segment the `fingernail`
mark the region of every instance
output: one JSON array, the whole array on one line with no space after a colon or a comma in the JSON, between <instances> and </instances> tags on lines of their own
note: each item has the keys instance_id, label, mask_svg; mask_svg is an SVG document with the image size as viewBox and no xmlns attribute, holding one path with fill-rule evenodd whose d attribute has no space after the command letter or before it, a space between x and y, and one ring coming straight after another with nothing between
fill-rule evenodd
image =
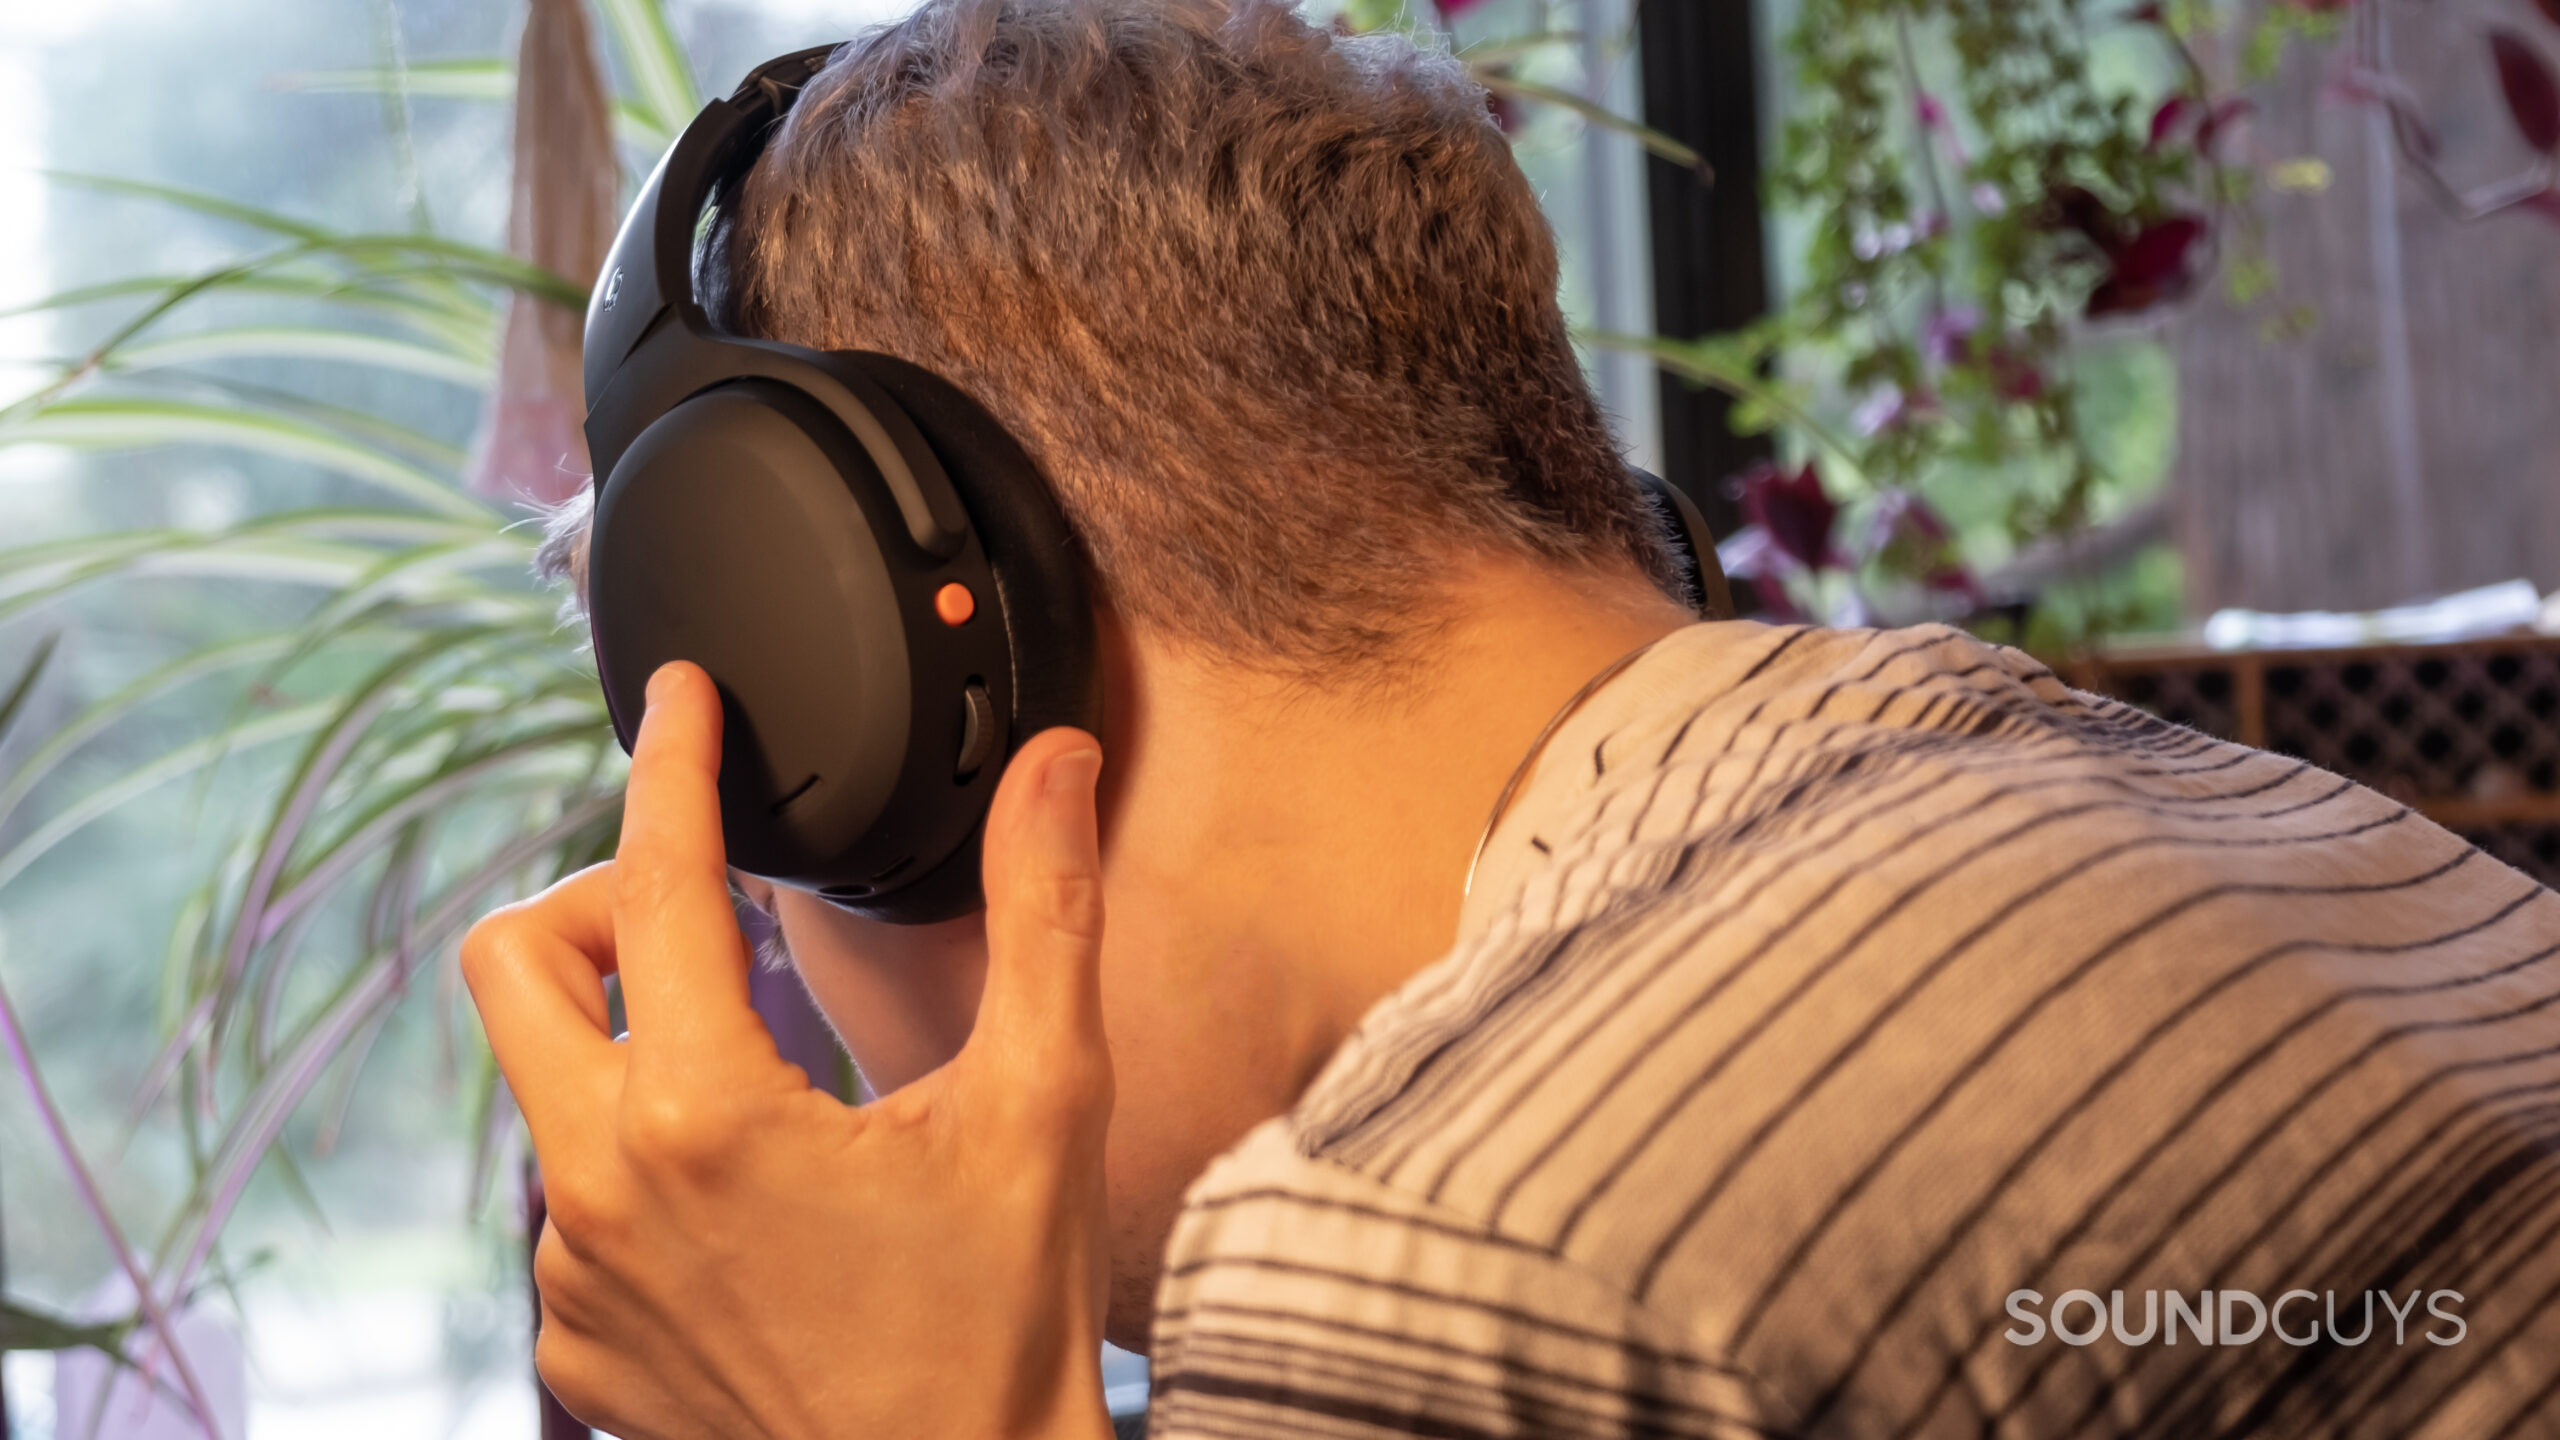
<instances>
[{"instance_id":1,"label":"fingernail","mask_svg":"<svg viewBox=\"0 0 2560 1440\"><path fill-rule=\"evenodd\" d=\"M1047 794L1058 797L1070 797L1091 792L1095 785L1103 758L1098 749L1088 747L1071 751L1054 759L1045 775L1044 788Z\"/></svg>"},{"instance_id":2,"label":"fingernail","mask_svg":"<svg viewBox=\"0 0 2560 1440\"><path fill-rule=\"evenodd\" d=\"M644 704L652 709L660 700L669 682L669 676L672 663L661 666L652 673L644 689Z\"/></svg>"}]
</instances>

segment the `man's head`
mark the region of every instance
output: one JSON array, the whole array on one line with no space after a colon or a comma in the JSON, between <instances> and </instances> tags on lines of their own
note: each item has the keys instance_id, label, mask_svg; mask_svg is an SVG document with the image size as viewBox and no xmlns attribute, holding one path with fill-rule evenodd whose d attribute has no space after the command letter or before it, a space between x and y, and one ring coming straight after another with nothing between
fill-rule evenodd
<instances>
[{"instance_id":1,"label":"man's head","mask_svg":"<svg viewBox=\"0 0 2560 1440\"><path fill-rule=\"evenodd\" d=\"M1391 35L1339 37L1266 0L938 0L848 45L810 84L711 231L703 282L724 330L824 349L875 349L927 366L971 393L1019 437L1062 501L1106 602L1127 625L1291 673L1322 674L1408 662L1431 630L1434 570L1456 552L1491 549L1561 565L1634 565L1661 576L1667 563L1564 336L1551 234L1478 89L1453 60Z\"/></svg>"},{"instance_id":2,"label":"man's head","mask_svg":"<svg viewBox=\"0 0 2560 1440\"><path fill-rule=\"evenodd\" d=\"M710 230L703 286L722 329L816 348L880 350L934 370L972 394L1013 432L1057 493L1095 579L1105 670L1105 1002L1120 1083L1110 1162L1119 1243L1113 1338L1142 1342L1155 1255L1180 1188L1245 1127L1286 1107L1363 1010L1450 944L1468 848L1505 776L1556 704L1609 659L1685 618L1661 590L1670 566L1652 511L1626 476L1564 332L1552 237L1483 100L1456 62L1392 34L1352 38L1311 27L1277 0L935 0L846 47L810 84ZM979 922L890 930L787 891L775 903L799 969L875 1081L899 1084L946 1058L968 1031L985 954ZM582 523L571 516L552 549L573 563Z\"/></svg>"}]
</instances>

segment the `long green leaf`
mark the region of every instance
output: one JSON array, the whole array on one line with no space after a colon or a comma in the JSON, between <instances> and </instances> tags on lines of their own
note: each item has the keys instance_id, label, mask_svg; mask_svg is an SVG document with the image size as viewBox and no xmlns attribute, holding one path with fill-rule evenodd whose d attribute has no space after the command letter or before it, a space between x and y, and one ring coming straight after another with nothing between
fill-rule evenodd
<instances>
[{"instance_id":1,"label":"long green leaf","mask_svg":"<svg viewBox=\"0 0 2560 1440\"><path fill-rule=\"evenodd\" d=\"M396 263L429 265L433 273L472 283L488 284L550 300L582 312L587 302L587 292L546 268L499 250L441 236L409 233L372 233L337 236L315 247L312 253L340 256L385 271Z\"/></svg>"},{"instance_id":2,"label":"long green leaf","mask_svg":"<svg viewBox=\"0 0 2560 1440\"><path fill-rule=\"evenodd\" d=\"M218 736L206 737L177 747L74 801L0 855L0 888L4 888L34 863L74 833L139 796L185 774L234 749L248 749L307 733L325 723L336 707L316 703L269 715Z\"/></svg>"},{"instance_id":3,"label":"long green leaf","mask_svg":"<svg viewBox=\"0 0 2560 1440\"><path fill-rule=\"evenodd\" d=\"M482 633L465 628L426 635L370 672L329 705L330 721L311 738L269 811L257 849L257 859L221 946L221 963L209 978L214 1004L214 1027L206 1049L218 1054L231 1019L231 1003L242 991L256 949L268 930L266 912L279 879L332 782L377 716L404 698L404 681L442 656L468 648Z\"/></svg>"},{"instance_id":4,"label":"long green leaf","mask_svg":"<svg viewBox=\"0 0 2560 1440\"><path fill-rule=\"evenodd\" d=\"M375 1014L398 999L417 956L441 946L466 925L481 896L512 871L608 815L619 797L598 795L544 831L521 838L447 890L418 921L411 950L372 954L352 968L330 999L301 1027L281 1061L260 1077L236 1109L214 1154L205 1162L160 1251L164 1268L175 1259L174 1291L184 1291L201 1269L245 1181L294 1109Z\"/></svg>"},{"instance_id":5,"label":"long green leaf","mask_svg":"<svg viewBox=\"0 0 2560 1440\"><path fill-rule=\"evenodd\" d=\"M1684 379L1760 405L1802 429L1862 479L1867 473L1864 455L1777 386L1729 354L1730 347L1718 338L1687 342L1652 336L1603 331L1577 331L1573 337L1591 345L1648 356L1661 368Z\"/></svg>"},{"instance_id":6,"label":"long green leaf","mask_svg":"<svg viewBox=\"0 0 2560 1440\"><path fill-rule=\"evenodd\" d=\"M412 63L402 74L383 68L299 72L275 77L279 88L316 93L391 93L403 86L412 98L435 98L487 103L511 102L516 82L513 66L500 59L483 59ZM663 149L673 138L655 116L633 102L616 99L612 106L614 129L618 140L644 148Z\"/></svg>"},{"instance_id":7,"label":"long green leaf","mask_svg":"<svg viewBox=\"0 0 2560 1440\"><path fill-rule=\"evenodd\" d=\"M451 515L486 515L487 504L418 467L313 424L282 415L161 400L100 398L58 401L0 430L0 446L36 443L95 449L137 448L176 444L203 444L242 449L308 463L379 487L424 509Z\"/></svg>"},{"instance_id":8,"label":"long green leaf","mask_svg":"<svg viewBox=\"0 0 2560 1440\"><path fill-rule=\"evenodd\" d=\"M523 530L486 511L462 518L364 506L302 507L255 516L223 530L208 532L167 527L104 532L0 549L0 576L80 564L110 556L141 554L176 545L276 542L303 542L315 545L344 544L352 555L361 546L433 544L482 539L492 534L523 538L528 559L537 543Z\"/></svg>"},{"instance_id":9,"label":"long green leaf","mask_svg":"<svg viewBox=\"0 0 2560 1440\"><path fill-rule=\"evenodd\" d=\"M348 69L285 73L272 77L270 83L280 89L318 93L386 93L402 87L414 98L443 98L482 101L504 101L513 97L514 69L502 59L488 58L411 62L398 72L385 68Z\"/></svg>"},{"instance_id":10,"label":"long green leaf","mask_svg":"<svg viewBox=\"0 0 2560 1440\"><path fill-rule=\"evenodd\" d=\"M45 637L39 644L4 699L0 699L0 736L5 736L14 725L57 649L60 637L57 632Z\"/></svg>"},{"instance_id":11,"label":"long green leaf","mask_svg":"<svg viewBox=\"0 0 2560 1440\"><path fill-rule=\"evenodd\" d=\"M367 856L395 841L398 827L452 797L478 790L499 774L511 775L519 786L544 775L544 764L557 761L567 750L594 745L601 737L591 717L577 722L521 737L482 754L456 758L431 777L401 791L376 798L373 806L323 842L319 854L283 876L275 899L266 908L264 929L273 929L325 896L334 884ZM564 778L580 773L575 767L557 772Z\"/></svg>"},{"instance_id":12,"label":"long green leaf","mask_svg":"<svg viewBox=\"0 0 2560 1440\"><path fill-rule=\"evenodd\" d=\"M493 376L493 356L460 354L448 348L335 328L265 326L212 330L128 346L105 367L125 372L247 358L285 358L367 366L409 373L474 390L486 388Z\"/></svg>"},{"instance_id":13,"label":"long green leaf","mask_svg":"<svg viewBox=\"0 0 2560 1440\"><path fill-rule=\"evenodd\" d=\"M690 123L703 104L660 0L598 0L597 8L612 35L636 91L637 110L661 133L671 139Z\"/></svg>"},{"instance_id":14,"label":"long green leaf","mask_svg":"<svg viewBox=\"0 0 2560 1440\"><path fill-rule=\"evenodd\" d=\"M389 237L365 235L323 240L300 240L291 245L208 270L172 286L116 328L86 356L62 367L52 381L0 410L0 423L15 420L54 401L74 384L113 360L118 350L170 314L205 293L216 293L251 276L328 257L366 261L366 257L413 252L462 278L559 293L574 289L548 272L501 255L471 247L459 247L474 254L447 254L449 243L430 237Z\"/></svg>"},{"instance_id":15,"label":"long green leaf","mask_svg":"<svg viewBox=\"0 0 2560 1440\"><path fill-rule=\"evenodd\" d=\"M500 250L423 232L348 233L209 193L180 187L83 172L49 171L44 173L59 183L153 200L303 242L317 253L336 253L375 264L388 257L437 257L470 272L461 278L488 280L533 293L543 293L582 309L586 296L546 270Z\"/></svg>"},{"instance_id":16,"label":"long green leaf","mask_svg":"<svg viewBox=\"0 0 2560 1440\"><path fill-rule=\"evenodd\" d=\"M414 322L425 316L450 319L451 306L404 290L363 286L338 272L277 269L235 276L217 287L223 292L300 298L385 312ZM189 285L200 277L156 274L70 288L0 311L0 319L148 295L159 295Z\"/></svg>"},{"instance_id":17,"label":"long green leaf","mask_svg":"<svg viewBox=\"0 0 2560 1440\"><path fill-rule=\"evenodd\" d=\"M203 191L110 175L62 170L46 170L39 173L58 184L158 202L271 233L303 240L326 240L335 233L328 227Z\"/></svg>"},{"instance_id":18,"label":"long green leaf","mask_svg":"<svg viewBox=\"0 0 2560 1440\"><path fill-rule=\"evenodd\" d=\"M1670 162L1712 178L1710 169L1701 153L1673 137L1622 116L1584 96L1562 88L1523 79L1505 72L1500 66L1488 65L1471 70L1476 80L1497 95L1558 106L1573 111L1590 124L1631 137L1650 152Z\"/></svg>"},{"instance_id":19,"label":"long green leaf","mask_svg":"<svg viewBox=\"0 0 2560 1440\"><path fill-rule=\"evenodd\" d=\"M152 671L87 706L70 719L55 727L0 785L0 820L4 820L29 791L75 750L144 705L196 679L255 663L285 650L287 636L263 635L192 651Z\"/></svg>"},{"instance_id":20,"label":"long green leaf","mask_svg":"<svg viewBox=\"0 0 2560 1440\"><path fill-rule=\"evenodd\" d=\"M218 409L249 408L311 423L349 439L373 443L391 453L420 463L434 474L460 474L468 455L464 447L384 417L379 411L318 400L301 392L218 373L165 371L147 377L156 390L149 398L201 401ZM137 392L119 391L119 395L145 399ZM156 393L163 386L169 393Z\"/></svg>"}]
</instances>

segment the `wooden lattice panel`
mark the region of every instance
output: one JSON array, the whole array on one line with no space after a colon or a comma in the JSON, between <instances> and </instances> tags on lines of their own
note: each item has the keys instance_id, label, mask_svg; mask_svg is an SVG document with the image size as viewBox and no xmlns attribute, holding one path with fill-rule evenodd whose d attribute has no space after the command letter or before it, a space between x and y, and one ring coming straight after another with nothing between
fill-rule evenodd
<instances>
[{"instance_id":1,"label":"wooden lattice panel","mask_svg":"<svg viewBox=\"0 0 2560 1440\"><path fill-rule=\"evenodd\" d=\"M2305 759L2401 799L2547 884L2560 884L2560 637L2520 636L2440 645L2378 646L2316 651L2219 652L2189 649L2119 650L2076 666L2074 682L2205 732Z\"/></svg>"}]
</instances>

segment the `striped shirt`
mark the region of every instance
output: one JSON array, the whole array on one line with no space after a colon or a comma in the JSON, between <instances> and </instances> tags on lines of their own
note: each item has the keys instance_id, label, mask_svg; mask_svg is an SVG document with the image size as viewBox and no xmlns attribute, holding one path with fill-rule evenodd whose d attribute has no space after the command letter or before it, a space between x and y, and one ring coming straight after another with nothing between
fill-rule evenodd
<instances>
[{"instance_id":1,"label":"striped shirt","mask_svg":"<svg viewBox=\"0 0 2560 1440\"><path fill-rule=\"evenodd\" d=\"M1488 847L1453 950L1374 1008L1290 1113L1259 1127L1196 1182L1171 1239L1155 1322L1152 1434L1162 1437L1595 1436L2560 1435L2560 898L2385 797L2297 761L2221 742L2069 688L2029 658L1945 628L1844 632L1741 624L1698 625L1658 643L1560 726Z\"/></svg>"}]
</instances>

